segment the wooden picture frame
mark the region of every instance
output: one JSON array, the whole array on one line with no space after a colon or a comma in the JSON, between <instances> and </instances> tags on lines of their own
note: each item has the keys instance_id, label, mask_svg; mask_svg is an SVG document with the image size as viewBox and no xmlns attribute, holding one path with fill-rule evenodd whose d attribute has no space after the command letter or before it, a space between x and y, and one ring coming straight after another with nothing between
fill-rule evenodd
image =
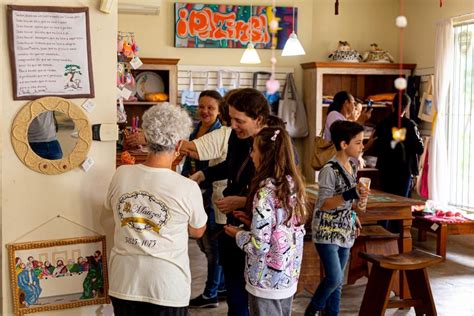
<instances>
[{"instance_id":1,"label":"wooden picture frame","mask_svg":"<svg viewBox=\"0 0 474 316\"><path fill-rule=\"evenodd\" d=\"M95 236L64 239L7 244L9 259L10 283L12 294L14 314L18 316L31 313L64 309L97 304L108 304L110 300L108 294L108 280L105 236Z\"/></svg>"},{"instance_id":2,"label":"wooden picture frame","mask_svg":"<svg viewBox=\"0 0 474 316\"><path fill-rule=\"evenodd\" d=\"M85 161L91 145L92 139L92 130L88 119L80 107L69 100L57 97L44 97L29 102L19 111L13 121L11 132L11 141L15 152L24 165L32 170L43 174L52 175L62 174L79 166ZM75 127L77 131L77 142L71 153L57 160L51 160L40 157L31 148L28 138L28 133L30 124L38 115L48 111L55 111L63 113L74 122Z\"/></svg>"},{"instance_id":3,"label":"wooden picture frame","mask_svg":"<svg viewBox=\"0 0 474 316\"><path fill-rule=\"evenodd\" d=\"M422 95L420 102L420 106L419 110L418 115L419 118L425 121L432 122L434 117L435 109L433 93L434 83L434 76L430 75L427 82L426 88Z\"/></svg>"},{"instance_id":4,"label":"wooden picture frame","mask_svg":"<svg viewBox=\"0 0 474 316\"><path fill-rule=\"evenodd\" d=\"M89 7L64 7L7 5L7 30L13 93L13 100L29 100L47 96L57 96L65 98L91 98L95 97L92 66L89 18Z\"/></svg>"}]
</instances>

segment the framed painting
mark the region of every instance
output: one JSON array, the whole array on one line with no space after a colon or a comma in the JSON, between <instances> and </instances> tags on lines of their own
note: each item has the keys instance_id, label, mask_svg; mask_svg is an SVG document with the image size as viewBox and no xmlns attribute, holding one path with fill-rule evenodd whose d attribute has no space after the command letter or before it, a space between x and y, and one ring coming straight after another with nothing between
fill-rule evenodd
<instances>
[{"instance_id":1,"label":"framed painting","mask_svg":"<svg viewBox=\"0 0 474 316\"><path fill-rule=\"evenodd\" d=\"M30 100L45 96L56 96L66 98L94 98L94 86L92 68L89 20L89 12L87 7L64 7L7 5L7 19L8 41L12 78L13 100Z\"/></svg>"},{"instance_id":2,"label":"framed painting","mask_svg":"<svg viewBox=\"0 0 474 316\"><path fill-rule=\"evenodd\" d=\"M8 244L9 266L14 313L17 315L78 307L88 305L109 303L108 290L108 280L105 236L96 236L54 240Z\"/></svg>"},{"instance_id":3,"label":"framed painting","mask_svg":"<svg viewBox=\"0 0 474 316\"><path fill-rule=\"evenodd\" d=\"M297 19L298 9L294 8L295 17L293 21L293 7L277 7L273 11L271 6L256 6L190 3L175 3L175 47L188 48L246 48L250 39L256 48L271 49L272 41L268 23L275 17L279 24L276 40L276 49L282 49L292 31L297 32Z\"/></svg>"}]
</instances>

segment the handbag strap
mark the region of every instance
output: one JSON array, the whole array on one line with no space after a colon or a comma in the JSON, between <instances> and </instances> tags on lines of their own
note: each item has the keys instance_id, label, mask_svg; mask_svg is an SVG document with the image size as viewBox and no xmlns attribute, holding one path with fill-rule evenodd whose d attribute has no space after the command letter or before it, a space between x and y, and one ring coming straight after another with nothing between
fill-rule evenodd
<instances>
[{"instance_id":1,"label":"handbag strap","mask_svg":"<svg viewBox=\"0 0 474 316\"><path fill-rule=\"evenodd\" d=\"M258 76L260 75L264 75L271 76L271 74L270 72L266 72L260 71L258 72L254 72L253 74L253 78L252 87L255 89L257 89L258 85Z\"/></svg>"},{"instance_id":2,"label":"handbag strap","mask_svg":"<svg viewBox=\"0 0 474 316\"><path fill-rule=\"evenodd\" d=\"M192 71L188 71L189 75L189 91L194 91L193 76Z\"/></svg>"},{"instance_id":3,"label":"handbag strap","mask_svg":"<svg viewBox=\"0 0 474 316\"><path fill-rule=\"evenodd\" d=\"M338 170L339 172L342 176L344 180L344 181L348 188L351 188L352 186L350 181L346 175L346 174L342 168L337 162L333 161L329 161L329 163L334 170Z\"/></svg>"},{"instance_id":4,"label":"handbag strap","mask_svg":"<svg viewBox=\"0 0 474 316\"><path fill-rule=\"evenodd\" d=\"M239 88L240 84L240 72L236 71L234 72L232 72L232 84L231 84L233 89L235 89ZM234 75L235 73L235 77L234 79Z\"/></svg>"},{"instance_id":5,"label":"handbag strap","mask_svg":"<svg viewBox=\"0 0 474 316\"><path fill-rule=\"evenodd\" d=\"M204 88L204 90L209 90L209 72L206 72L206 78Z\"/></svg>"},{"instance_id":6,"label":"handbag strap","mask_svg":"<svg viewBox=\"0 0 474 316\"><path fill-rule=\"evenodd\" d=\"M223 85L222 70L219 70L217 73L217 88L219 89L223 88Z\"/></svg>"}]
</instances>

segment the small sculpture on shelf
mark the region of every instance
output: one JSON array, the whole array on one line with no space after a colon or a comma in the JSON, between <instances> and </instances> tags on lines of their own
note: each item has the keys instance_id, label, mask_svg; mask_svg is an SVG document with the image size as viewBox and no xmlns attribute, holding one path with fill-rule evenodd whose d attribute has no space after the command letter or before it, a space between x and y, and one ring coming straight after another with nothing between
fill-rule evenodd
<instances>
[{"instance_id":1,"label":"small sculpture on shelf","mask_svg":"<svg viewBox=\"0 0 474 316\"><path fill-rule=\"evenodd\" d=\"M386 51L378 47L377 43L372 43L370 46L370 50L364 53L363 60L364 62L373 63L393 63L394 61L393 57Z\"/></svg>"},{"instance_id":2,"label":"small sculpture on shelf","mask_svg":"<svg viewBox=\"0 0 474 316\"><path fill-rule=\"evenodd\" d=\"M347 41L339 41L338 45L336 50L329 55L328 57L331 61L344 62L351 62L356 63L361 61L362 60L362 56L360 55L358 51L352 49L350 45Z\"/></svg>"}]
</instances>

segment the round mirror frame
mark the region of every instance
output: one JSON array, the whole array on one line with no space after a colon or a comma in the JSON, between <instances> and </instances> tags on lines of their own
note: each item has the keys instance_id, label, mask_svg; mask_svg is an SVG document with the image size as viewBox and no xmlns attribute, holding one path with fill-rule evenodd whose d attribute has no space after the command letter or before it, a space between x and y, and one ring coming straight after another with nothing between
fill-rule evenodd
<instances>
[{"instance_id":1,"label":"round mirror frame","mask_svg":"<svg viewBox=\"0 0 474 316\"><path fill-rule=\"evenodd\" d=\"M11 139L14 150L20 160L29 168L42 174L53 175L64 173L79 166L86 158L92 142L92 132L90 124L86 116L83 112L77 105L66 99L58 97L44 97L27 103L18 113L13 122L11 132ZM40 114L49 111L56 111L64 113L73 120L78 133L77 142L72 152L68 155L58 160L51 160L45 159L37 155L31 148L28 141L28 128L33 119Z\"/></svg>"}]
</instances>

